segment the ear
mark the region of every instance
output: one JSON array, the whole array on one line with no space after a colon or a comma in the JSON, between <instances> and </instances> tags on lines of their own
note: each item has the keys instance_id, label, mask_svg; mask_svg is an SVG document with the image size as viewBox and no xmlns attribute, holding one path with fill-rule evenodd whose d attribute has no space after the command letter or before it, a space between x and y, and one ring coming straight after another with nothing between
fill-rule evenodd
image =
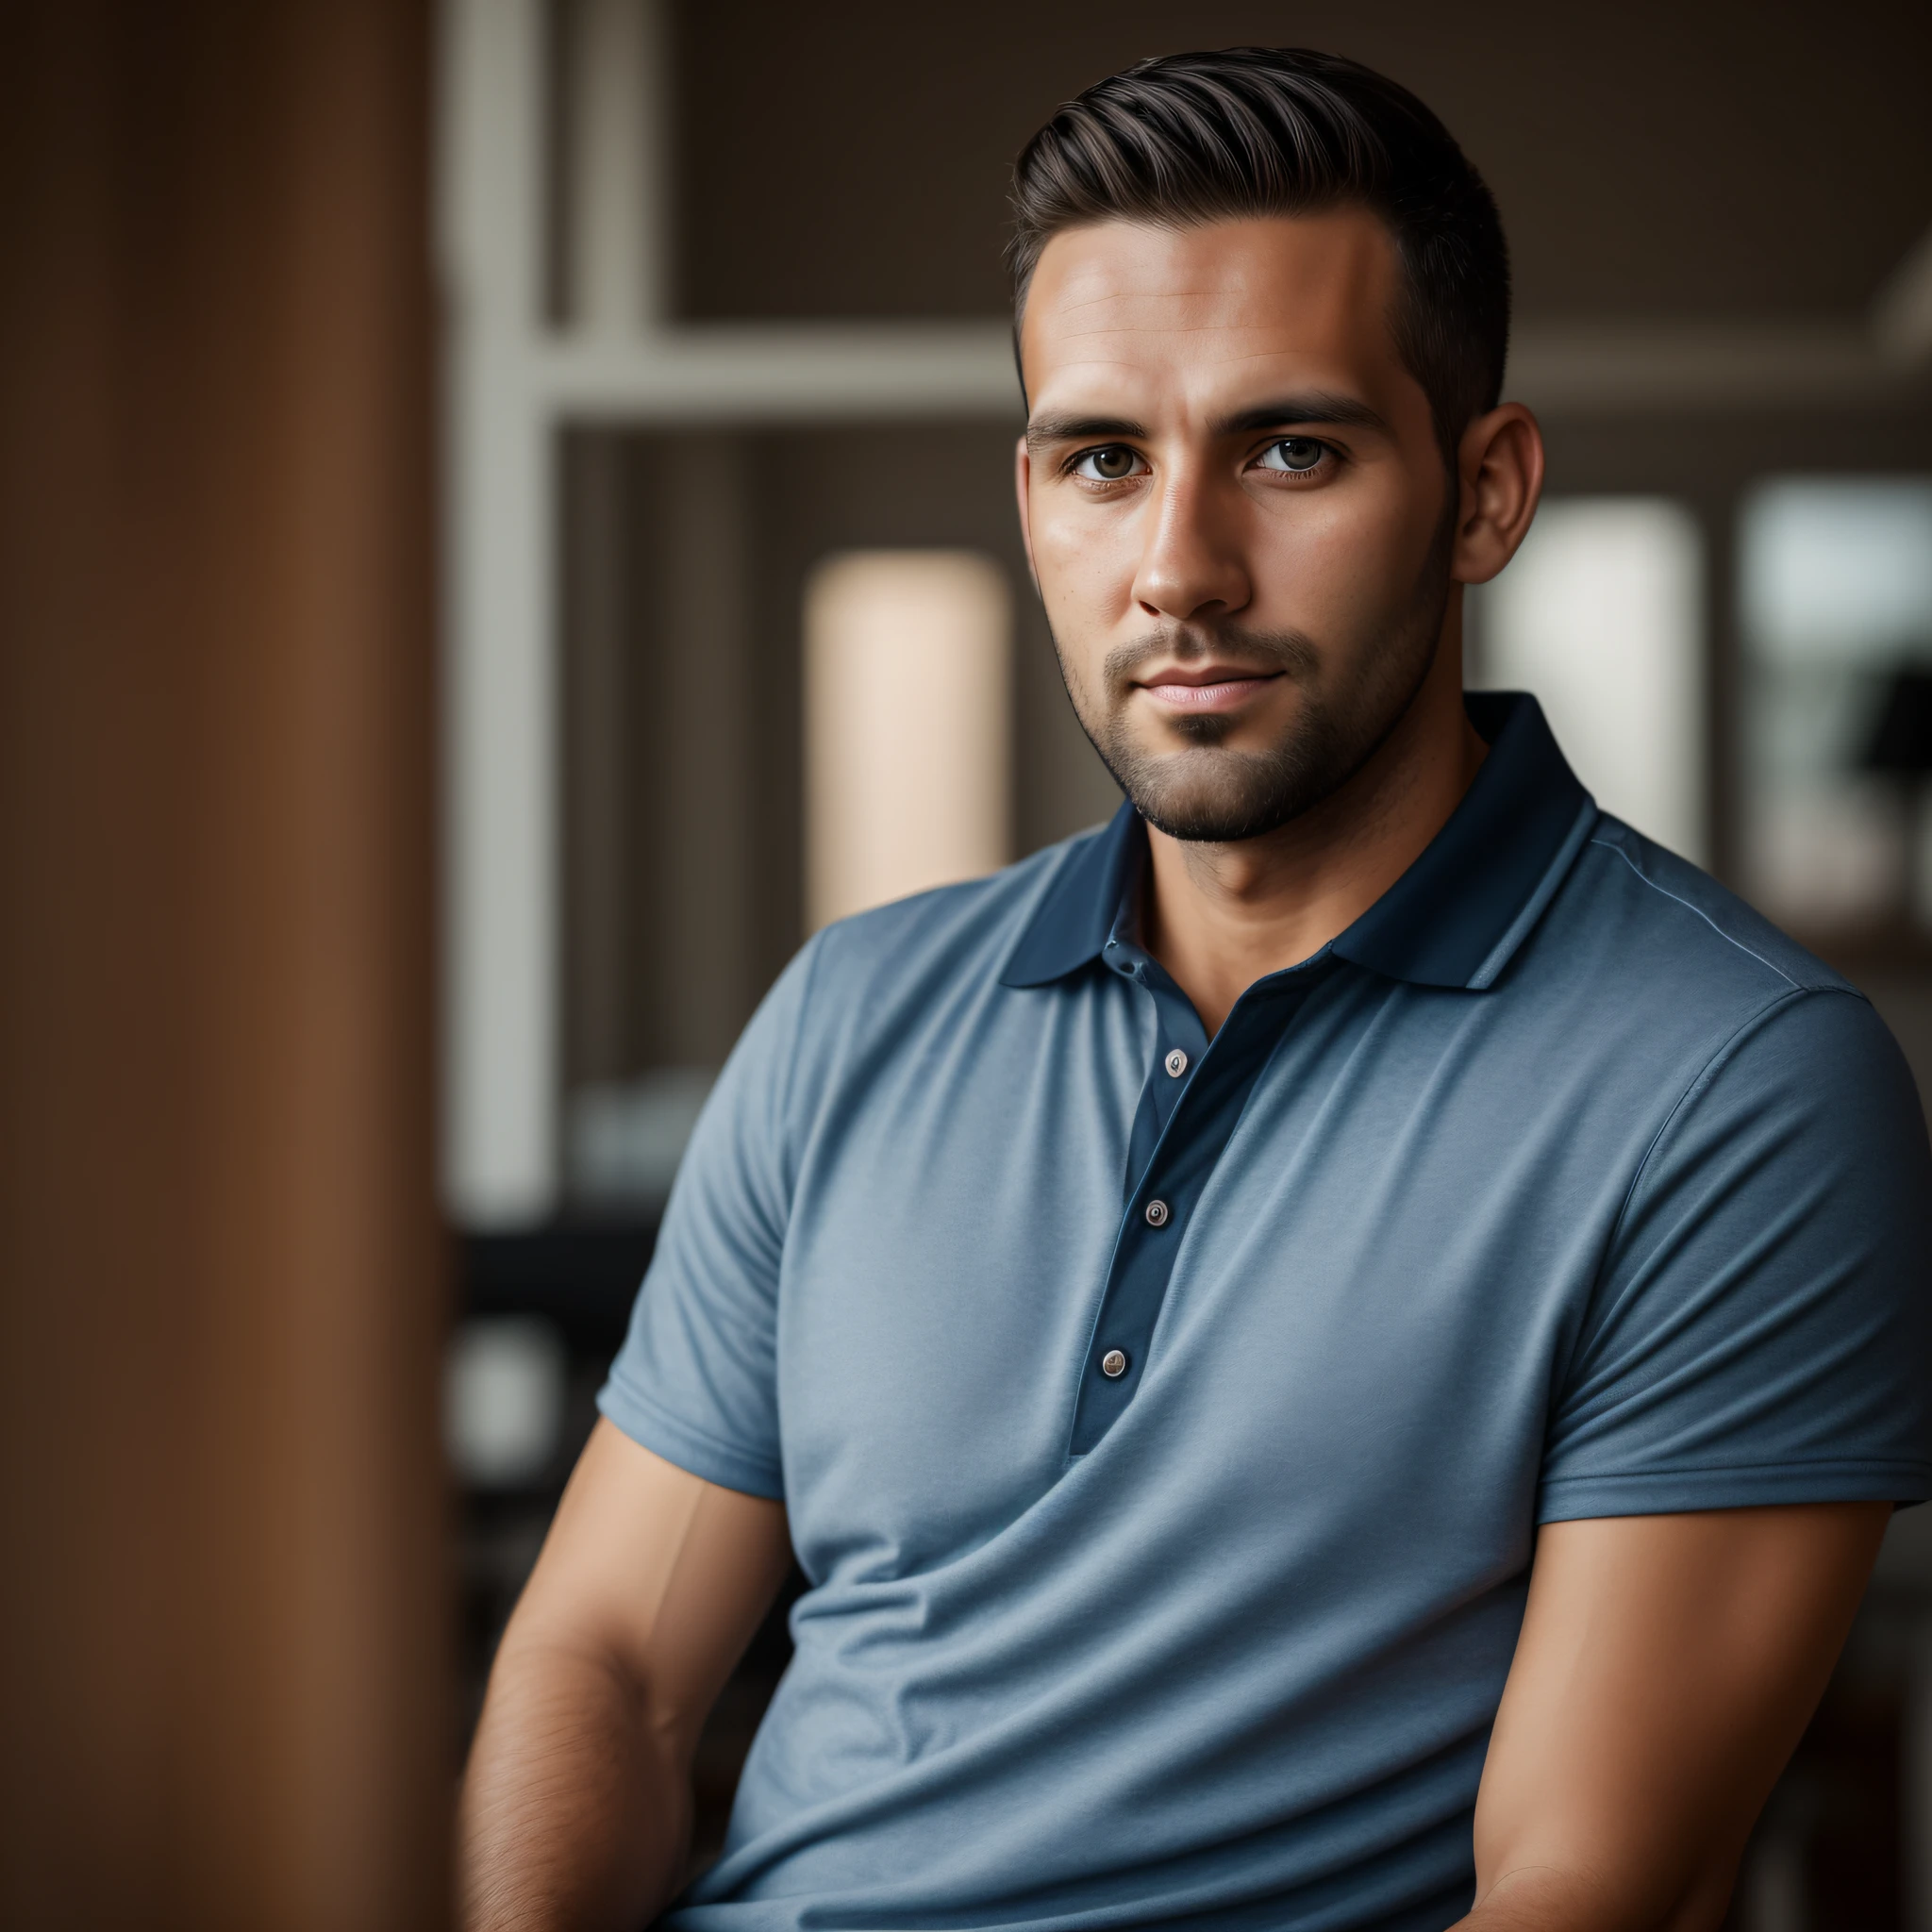
<instances>
[{"instance_id":1,"label":"ear","mask_svg":"<svg viewBox=\"0 0 1932 1932\"><path fill-rule=\"evenodd\" d=\"M1024 436L1017 440L1015 455L1015 484L1020 528L1029 572L1037 594L1040 588L1030 532L1030 458Z\"/></svg>"},{"instance_id":2,"label":"ear","mask_svg":"<svg viewBox=\"0 0 1932 1932\"><path fill-rule=\"evenodd\" d=\"M1503 570L1525 537L1541 496L1545 472L1545 451L1534 413L1522 404L1508 402L1474 420L1464 433L1458 451L1459 508L1450 576L1461 583L1486 583Z\"/></svg>"}]
</instances>

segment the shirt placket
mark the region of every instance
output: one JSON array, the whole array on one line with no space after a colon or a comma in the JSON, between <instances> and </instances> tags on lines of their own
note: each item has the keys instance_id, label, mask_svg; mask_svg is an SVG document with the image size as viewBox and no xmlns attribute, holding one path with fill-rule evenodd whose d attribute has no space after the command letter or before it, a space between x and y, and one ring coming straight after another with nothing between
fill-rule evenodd
<instances>
[{"instance_id":1,"label":"shirt placket","mask_svg":"<svg viewBox=\"0 0 1932 1932\"><path fill-rule=\"evenodd\" d=\"M1088 1453L1124 1411L1140 1386L1179 1247L1254 1086L1292 1016L1328 969L1325 957L1259 981L1244 992L1211 1042L1191 1004L1155 960L1116 933L1106 947L1106 962L1151 999L1157 1015L1153 1061L1137 1108L1124 1182L1124 1209L1102 1301L1083 1365L1070 1447L1073 1457Z\"/></svg>"}]
</instances>

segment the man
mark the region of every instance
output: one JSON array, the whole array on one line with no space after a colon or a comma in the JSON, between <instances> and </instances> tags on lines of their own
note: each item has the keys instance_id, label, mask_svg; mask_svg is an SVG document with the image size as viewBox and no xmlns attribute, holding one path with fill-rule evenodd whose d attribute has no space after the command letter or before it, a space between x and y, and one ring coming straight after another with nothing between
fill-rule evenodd
<instances>
[{"instance_id":1,"label":"man","mask_svg":"<svg viewBox=\"0 0 1932 1932\"><path fill-rule=\"evenodd\" d=\"M1863 999L1707 878L1595 809L1524 696L1463 700L1460 590L1505 566L1533 516L1543 456L1529 411L1497 402L1507 327L1507 261L1492 202L1441 125L1405 92L1344 60L1250 50L1155 60L1092 89L1034 139L1018 166L1017 339L1030 417L1018 456L1019 512L1074 705L1130 802L1104 832L821 932L787 972L742 1039L692 1142L604 1411L499 1657L466 1790L467 1908L473 1927L638 1927L673 1897L688 1834L687 1770L702 1717L796 1552L811 1587L792 1615L797 1650L747 1764L724 1857L669 1913L677 1928L1000 1927L1697 1928L1719 1924L1748 1828L1826 1681L1892 1507L1928 1494L1927 1144L1910 1077Z\"/></svg>"}]
</instances>

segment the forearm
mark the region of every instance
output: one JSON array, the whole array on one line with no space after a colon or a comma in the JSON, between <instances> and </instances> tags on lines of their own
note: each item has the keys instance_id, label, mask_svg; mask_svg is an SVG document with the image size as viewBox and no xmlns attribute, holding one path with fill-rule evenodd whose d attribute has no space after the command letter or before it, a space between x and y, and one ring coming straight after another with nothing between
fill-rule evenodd
<instances>
[{"instance_id":1,"label":"forearm","mask_svg":"<svg viewBox=\"0 0 1932 1932\"><path fill-rule=\"evenodd\" d=\"M1659 1886L1653 1875L1631 1871L1610 1875L1547 1865L1532 1865L1510 1871L1479 1895L1476 1905L1450 1932L1711 1932L1722 1924L1729 1902L1732 1872L1712 1867L1681 1890L1668 1881ZM1669 1903L1658 1902L1674 1891Z\"/></svg>"},{"instance_id":2,"label":"forearm","mask_svg":"<svg viewBox=\"0 0 1932 1932\"><path fill-rule=\"evenodd\" d=\"M464 1784L460 1814L459 1876L462 1932L637 1932L672 1894L689 1850L691 1806L688 1777L662 1728L652 1724L646 1700L617 1666L585 1652L517 1636L514 1625L497 1660Z\"/></svg>"},{"instance_id":3,"label":"forearm","mask_svg":"<svg viewBox=\"0 0 1932 1932\"><path fill-rule=\"evenodd\" d=\"M1576 1911L1581 1904L1555 1874L1514 1874L1479 1897L1469 1915L1450 1928L1450 1932L1597 1932L1594 1920Z\"/></svg>"}]
</instances>

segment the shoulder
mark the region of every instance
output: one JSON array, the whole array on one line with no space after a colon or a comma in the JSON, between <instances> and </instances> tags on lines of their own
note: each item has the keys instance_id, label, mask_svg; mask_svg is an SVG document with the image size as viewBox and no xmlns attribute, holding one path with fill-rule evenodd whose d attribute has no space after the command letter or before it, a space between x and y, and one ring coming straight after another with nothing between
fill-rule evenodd
<instances>
[{"instance_id":1,"label":"shoulder","mask_svg":"<svg viewBox=\"0 0 1932 1932\"><path fill-rule=\"evenodd\" d=\"M1653 1123L1719 1083L1726 1091L1814 1113L1821 1108L1868 1111L1878 1095L1917 1108L1910 1075L1883 1021L1858 990L1707 874L1612 818L1600 815L1535 934L1504 977L1520 991L1514 1008L1550 1071L1564 1064L1575 1074L1567 1090L1605 1104L1620 1096Z\"/></svg>"},{"instance_id":2,"label":"shoulder","mask_svg":"<svg viewBox=\"0 0 1932 1932\"><path fill-rule=\"evenodd\" d=\"M1106 830L1097 826L1045 848L991 874L929 890L848 917L822 929L808 945L821 956L813 969L815 984L837 1002L887 978L895 985L936 977L970 980L983 974L997 975L1041 906Z\"/></svg>"},{"instance_id":3,"label":"shoulder","mask_svg":"<svg viewBox=\"0 0 1932 1932\"><path fill-rule=\"evenodd\" d=\"M788 968L754 1026L765 1032L765 1050L786 1097L779 1109L796 1133L808 1134L811 1123L841 1115L856 1094L876 1098L964 1047L970 1052L1008 1037L1024 1001L1002 983L1002 974L1040 910L1102 833L1078 834L990 875L933 889L840 920L815 932Z\"/></svg>"},{"instance_id":4,"label":"shoulder","mask_svg":"<svg viewBox=\"0 0 1932 1932\"><path fill-rule=\"evenodd\" d=\"M1658 1099L1675 1098L1674 1135L1695 1118L1735 1136L1744 1114L1756 1112L1769 1130L1803 1122L1848 1148L1878 1139L1917 1159L1924 1140L1916 1085L1891 1033L1862 992L1713 878L1616 820L1604 816L1582 849L1555 935L1572 986L1571 1019L1597 1038L1604 1063L1652 1064L1663 1077Z\"/></svg>"},{"instance_id":5,"label":"shoulder","mask_svg":"<svg viewBox=\"0 0 1932 1932\"><path fill-rule=\"evenodd\" d=\"M1795 992L1829 991L1857 995L1851 984L1706 873L1605 813L1588 838L1576 863L1584 923L1622 943L1627 962L1634 969L1662 974L1662 990L1692 979L1734 989L1740 997L1776 1000Z\"/></svg>"},{"instance_id":6,"label":"shoulder","mask_svg":"<svg viewBox=\"0 0 1932 1932\"><path fill-rule=\"evenodd\" d=\"M1000 977L1041 908L1104 834L1101 827L1058 842L991 874L926 891L844 918L818 930L794 958L768 1000L772 1030L800 1041L822 1073L871 1044L902 1043L914 1030L970 1021L1011 997Z\"/></svg>"}]
</instances>

